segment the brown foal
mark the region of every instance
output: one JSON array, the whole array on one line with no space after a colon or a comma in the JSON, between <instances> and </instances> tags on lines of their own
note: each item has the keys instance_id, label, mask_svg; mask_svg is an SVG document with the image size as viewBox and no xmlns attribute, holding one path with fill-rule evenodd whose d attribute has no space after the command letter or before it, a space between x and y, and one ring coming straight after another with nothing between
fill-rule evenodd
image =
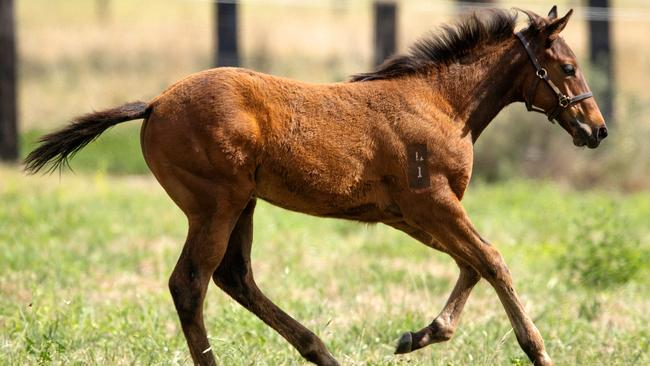
<instances>
[{"instance_id":1,"label":"brown foal","mask_svg":"<svg viewBox=\"0 0 650 366\"><path fill-rule=\"evenodd\" d=\"M252 274L250 258L255 204L257 197L284 208L317 216L342 218L368 222L381 222L405 232L426 245L449 254L459 264L460 276L445 306L431 324L416 332L406 332L399 340L396 353L406 353L452 337L472 288L483 277L493 286L511 322L519 344L535 365L552 365L541 336L515 292L510 274L499 252L479 235L460 203L472 173L473 144L495 115L508 104L521 101L559 123L572 137L575 145L595 148L607 134L604 120L576 63L575 56L560 35L572 13L558 19L555 6L545 18L528 11L529 26L516 34L516 12L494 10L478 13L415 44L408 54L391 58L374 71L354 76L350 82L314 85L235 68L218 68L194 74L176 83L149 103L137 102L80 117L67 127L44 137L40 146L26 158L26 169L33 173L47 166L51 170L66 164L68 158L111 126L124 121L145 118L141 131L142 151L147 164L164 189L186 215L190 224L187 239L168 283L193 360L200 365L215 365L203 320L203 302L210 279L233 298L286 338L306 359L321 366L338 364L318 337L280 309L259 290Z\"/></svg>"}]
</instances>

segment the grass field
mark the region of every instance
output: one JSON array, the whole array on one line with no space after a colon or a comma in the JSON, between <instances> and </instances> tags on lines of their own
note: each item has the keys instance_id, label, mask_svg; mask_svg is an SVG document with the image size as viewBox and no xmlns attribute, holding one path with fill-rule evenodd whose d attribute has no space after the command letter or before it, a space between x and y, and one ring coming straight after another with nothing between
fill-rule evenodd
<instances>
[{"instance_id":1,"label":"grass field","mask_svg":"<svg viewBox=\"0 0 650 366\"><path fill-rule=\"evenodd\" d=\"M29 178L9 167L0 167L0 364L16 365L33 364L138 364L171 365L191 363L166 284L182 244L187 223L151 176L108 176L100 172ZM418 329L428 323L441 308L458 274L452 260L387 227L308 217L260 203L255 222L254 269L262 289L283 308L317 332L344 365L424 364L429 365L494 365L527 364L494 291L482 281L471 296L456 336L451 341L400 357L392 355L394 342L402 331ZM649 363L650 285L647 280L650 245L650 194L623 195L604 191L577 192L550 183L512 182L498 185L474 185L466 197L466 207L481 232L503 252L524 302L546 339L547 349L558 365L640 365ZM222 365L297 365L305 363L283 339L211 284L205 314L213 348ZM623 268L596 261L587 269L568 266L573 258L600 258L609 256Z\"/></svg>"},{"instance_id":2,"label":"grass field","mask_svg":"<svg viewBox=\"0 0 650 366\"><path fill-rule=\"evenodd\" d=\"M640 18L614 18L617 115L609 138L598 151L576 150L563 130L545 125L543 117L524 114L522 105L500 114L476 145L475 177L464 203L480 232L503 252L525 306L535 320L557 365L650 365L650 190L650 110L648 100L649 22ZM26 177L14 166L0 166L0 365L185 365L192 364L166 284L180 251L186 230L186 220L150 175L141 157L137 122L110 130L76 157L72 164L77 174ZM446 301L458 273L452 260L389 228L304 216L259 203L255 219L254 271L261 288L281 307L319 334L342 365L528 365L493 289L481 281L470 298L454 339L405 356L393 356L394 343L402 332L421 328L432 320ZM212 7L209 1L112 0L104 18L96 10L101 1L71 0L64 2L28 0L16 2L19 60L19 107L22 156L34 147L36 138L79 114L136 99L149 100L168 85L190 73L212 67ZM244 1L240 10L242 63L247 68L313 82L345 80L348 75L369 69L372 50L371 1L323 1L313 2ZM212 285L206 300L205 318L212 346L221 365L302 365L306 363L282 338ZM402 50L434 26L456 17L453 2L408 1L400 1L398 47ZM586 57L587 26L579 10L564 34L582 62ZM614 6L648 15L648 4L640 0L619 0ZM549 8L537 1L503 1L500 6L520 6L542 12ZM553 177L564 183L512 179L512 177ZM588 71L591 86L608 82ZM561 13L577 1L559 1Z\"/></svg>"}]
</instances>

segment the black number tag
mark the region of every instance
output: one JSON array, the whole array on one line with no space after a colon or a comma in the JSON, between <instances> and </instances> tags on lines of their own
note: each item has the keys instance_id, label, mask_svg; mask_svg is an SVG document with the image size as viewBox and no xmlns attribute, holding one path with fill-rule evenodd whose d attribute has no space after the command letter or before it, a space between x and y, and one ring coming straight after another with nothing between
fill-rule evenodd
<instances>
[{"instance_id":1,"label":"black number tag","mask_svg":"<svg viewBox=\"0 0 650 366\"><path fill-rule=\"evenodd\" d=\"M411 144L407 146L407 152L409 187L413 189L430 188L430 180L427 161L427 148L425 144Z\"/></svg>"}]
</instances>

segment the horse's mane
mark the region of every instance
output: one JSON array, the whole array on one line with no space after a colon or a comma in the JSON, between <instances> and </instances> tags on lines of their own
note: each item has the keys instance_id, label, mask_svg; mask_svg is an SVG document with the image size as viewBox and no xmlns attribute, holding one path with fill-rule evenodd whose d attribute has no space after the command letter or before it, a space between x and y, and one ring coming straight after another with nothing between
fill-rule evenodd
<instances>
[{"instance_id":1,"label":"horse's mane","mask_svg":"<svg viewBox=\"0 0 650 366\"><path fill-rule=\"evenodd\" d=\"M405 54L392 56L371 72L355 74L351 78L352 82L394 78L417 73L433 65L442 64L450 64L459 60L478 46L484 44L492 44L500 42L512 36L516 25L517 12L499 9L489 9L473 13L455 25L443 25L438 33L433 33L421 39L411 46L409 52Z\"/></svg>"}]
</instances>

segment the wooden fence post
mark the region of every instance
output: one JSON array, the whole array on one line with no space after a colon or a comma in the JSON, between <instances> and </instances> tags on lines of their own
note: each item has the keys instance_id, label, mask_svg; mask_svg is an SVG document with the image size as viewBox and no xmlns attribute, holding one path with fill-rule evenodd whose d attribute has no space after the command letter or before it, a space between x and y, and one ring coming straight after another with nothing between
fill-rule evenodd
<instances>
[{"instance_id":1,"label":"wooden fence post","mask_svg":"<svg viewBox=\"0 0 650 366\"><path fill-rule=\"evenodd\" d=\"M97 21L102 24L107 24L110 19L110 0L96 0L95 2Z\"/></svg>"},{"instance_id":2,"label":"wooden fence post","mask_svg":"<svg viewBox=\"0 0 650 366\"><path fill-rule=\"evenodd\" d=\"M16 103L17 96L16 91L16 45L14 11L13 0L0 0L0 49L3 53L0 57L0 160L13 162L18 159L17 108Z\"/></svg>"},{"instance_id":3,"label":"wooden fence post","mask_svg":"<svg viewBox=\"0 0 650 366\"><path fill-rule=\"evenodd\" d=\"M374 57L373 61L375 66L381 64L383 61L394 53L396 49L396 32L397 28L396 21L397 6L394 1L386 1L378 0L374 2Z\"/></svg>"},{"instance_id":4,"label":"wooden fence post","mask_svg":"<svg viewBox=\"0 0 650 366\"><path fill-rule=\"evenodd\" d=\"M214 17L216 24L214 38L216 44L214 48L216 52L214 59L215 66L239 66L238 40L237 1L219 1L217 0L214 9L215 12Z\"/></svg>"},{"instance_id":5,"label":"wooden fence post","mask_svg":"<svg viewBox=\"0 0 650 366\"><path fill-rule=\"evenodd\" d=\"M598 83L594 91L599 106L607 122L610 123L614 110L613 104L614 88L614 77L612 67L612 60L610 43L611 39L609 16L609 0L589 0L589 6L599 10L594 14L595 18L589 20L589 48L590 61L593 67L601 73L601 77L605 79L602 83Z\"/></svg>"}]
</instances>

